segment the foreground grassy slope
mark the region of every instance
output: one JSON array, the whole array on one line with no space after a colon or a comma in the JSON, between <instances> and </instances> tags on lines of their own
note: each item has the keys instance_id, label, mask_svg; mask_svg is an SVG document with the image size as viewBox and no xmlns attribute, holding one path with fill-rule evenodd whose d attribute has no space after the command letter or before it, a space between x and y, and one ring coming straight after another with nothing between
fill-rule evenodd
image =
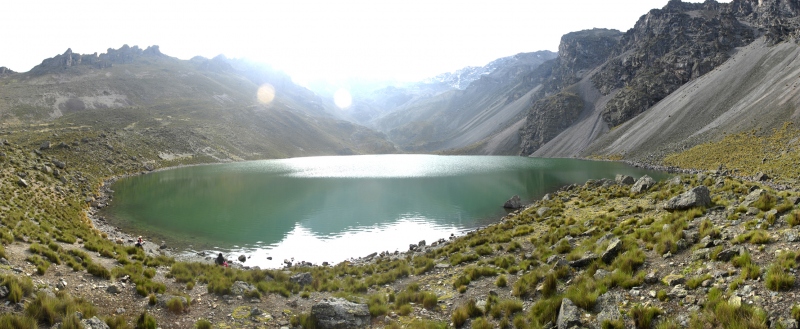
<instances>
[{"instance_id":1,"label":"foreground grassy slope","mask_svg":"<svg viewBox=\"0 0 800 329\"><path fill-rule=\"evenodd\" d=\"M538 328L556 322L566 299L580 309L582 323L608 327L729 327L766 328L799 316L773 293L796 294L797 241L789 236L797 235L800 213L795 205L800 195L796 190L779 191L715 171L661 182L641 193L632 193L630 186L611 181L590 181L583 185L567 187L485 229L410 253L378 256L372 260L321 267L293 267L289 271L233 269L178 261L112 241L93 227L86 213L105 178L179 164L217 161L211 154L182 157L195 143L227 137L176 139L174 135L194 136L185 121L154 114L153 120L133 120L122 115L98 117L103 129L67 123L70 115L49 124L23 126L2 136L0 180L0 257L22 259L34 269L33 280L11 269L20 265L0 265L3 285L9 290L0 320L0 326L29 328L31 323L43 326L75 323L70 308L57 306L72 303L87 316L97 314L114 328L132 327L138 319L131 315L113 315L116 304L87 306L82 290L48 295L54 287L33 283L55 276L53 268L65 268L111 284L127 276L135 283L135 301L150 295L188 296L201 291L215 299L232 294L235 281L253 284L245 297L280 309L293 309L292 324L314 327L314 320L309 317L309 301L336 296L368 304L378 326L442 327L447 326ZM731 137L735 143L709 145L750 145L760 152L740 152L741 169L767 171L763 158L788 159L797 152L790 148L796 132L789 126L774 135ZM712 205L669 213L661 208L665 201L702 184L710 190ZM159 306L134 306L138 317L166 324L188 312L206 313L205 303L175 304L159 314ZM247 322L234 317L207 322L216 327L247 327ZM617 239L622 243L616 257L596 259ZM312 283L303 287L289 277L299 272L311 273ZM50 149L40 146L50 140ZM730 161L728 169L740 166Z\"/></svg>"}]
</instances>

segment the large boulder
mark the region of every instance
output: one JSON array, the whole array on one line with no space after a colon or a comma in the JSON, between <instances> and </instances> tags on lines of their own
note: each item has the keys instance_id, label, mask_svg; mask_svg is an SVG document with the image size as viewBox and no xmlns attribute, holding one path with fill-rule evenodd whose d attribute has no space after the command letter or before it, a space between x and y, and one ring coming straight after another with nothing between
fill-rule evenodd
<instances>
[{"instance_id":1,"label":"large boulder","mask_svg":"<svg viewBox=\"0 0 800 329\"><path fill-rule=\"evenodd\" d=\"M605 264L610 264L614 259L622 250L623 245L622 241L618 238L613 238L604 252L602 253L601 258Z\"/></svg>"},{"instance_id":2,"label":"large boulder","mask_svg":"<svg viewBox=\"0 0 800 329\"><path fill-rule=\"evenodd\" d=\"M517 209L522 208L522 205L520 197L518 195L514 195L512 198L505 202L506 203L502 206L505 208L510 209Z\"/></svg>"},{"instance_id":3,"label":"large boulder","mask_svg":"<svg viewBox=\"0 0 800 329\"><path fill-rule=\"evenodd\" d=\"M631 185L635 183L635 181L633 177L627 175L617 174L615 178L616 183L622 185Z\"/></svg>"},{"instance_id":4,"label":"large boulder","mask_svg":"<svg viewBox=\"0 0 800 329\"><path fill-rule=\"evenodd\" d=\"M644 192L648 190L656 184L656 181L648 175L644 175L637 180L631 188L630 192L636 194Z\"/></svg>"},{"instance_id":5,"label":"large boulder","mask_svg":"<svg viewBox=\"0 0 800 329\"><path fill-rule=\"evenodd\" d=\"M710 191L705 185L700 185L667 201L664 205L664 209L668 211L683 210L699 207L708 207L711 203Z\"/></svg>"},{"instance_id":6,"label":"large boulder","mask_svg":"<svg viewBox=\"0 0 800 329\"><path fill-rule=\"evenodd\" d=\"M339 329L362 328L370 326L371 318L368 306L364 304L353 303L341 298L324 299L323 301L312 306L311 311L311 316L316 322L317 328L324 329Z\"/></svg>"},{"instance_id":7,"label":"large boulder","mask_svg":"<svg viewBox=\"0 0 800 329\"><path fill-rule=\"evenodd\" d=\"M580 322L581 313L580 309L568 298L563 298L562 301L557 320L557 329L568 329L576 326L581 328L581 320Z\"/></svg>"},{"instance_id":8,"label":"large boulder","mask_svg":"<svg viewBox=\"0 0 800 329\"><path fill-rule=\"evenodd\" d=\"M290 277L290 281L297 284L301 286L304 286L312 284L313 280L311 273L305 272L301 273L299 273Z\"/></svg>"}]
</instances>

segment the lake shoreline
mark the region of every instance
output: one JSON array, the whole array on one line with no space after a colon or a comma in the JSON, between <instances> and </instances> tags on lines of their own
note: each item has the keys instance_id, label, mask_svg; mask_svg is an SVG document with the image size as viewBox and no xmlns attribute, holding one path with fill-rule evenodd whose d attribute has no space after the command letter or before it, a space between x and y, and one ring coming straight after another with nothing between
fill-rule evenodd
<instances>
[{"instance_id":1,"label":"lake shoreline","mask_svg":"<svg viewBox=\"0 0 800 329\"><path fill-rule=\"evenodd\" d=\"M89 207L86 212L87 216L98 230L106 234L109 240L128 245L133 243L138 235L144 235L147 253L168 255L182 261L192 262L211 263L217 252L223 252L230 261L238 267L249 268L247 261L243 262L236 260L240 253L234 250L228 249L219 250L213 245L204 246L199 248L189 240L162 235L153 236L148 234L145 230L137 230L114 223L118 219L108 218L103 213L103 208ZM161 168L151 171L143 171L115 176L104 179L97 196L97 200L105 200L109 203L113 202L114 191L110 187L121 179L181 168L232 163L240 163L248 161L237 161L235 162L218 162L201 164L179 165ZM490 224L486 224L463 231L455 236L464 235L484 229L490 226L501 222L506 218L527 209L527 205L520 210L492 218ZM372 257L367 257L368 251L360 256L346 255L341 262L359 262ZM643 168L649 170L663 171L664 167L656 168L628 162L610 161L608 162L622 163L635 168ZM414 241L407 241L407 245L416 244L420 239L410 238ZM264 268L279 268L286 267L287 263L277 267L269 266ZM553 189L552 192L570 184L565 184ZM538 200L526 200L530 204ZM592 159L579 159L592 161Z\"/></svg>"}]
</instances>

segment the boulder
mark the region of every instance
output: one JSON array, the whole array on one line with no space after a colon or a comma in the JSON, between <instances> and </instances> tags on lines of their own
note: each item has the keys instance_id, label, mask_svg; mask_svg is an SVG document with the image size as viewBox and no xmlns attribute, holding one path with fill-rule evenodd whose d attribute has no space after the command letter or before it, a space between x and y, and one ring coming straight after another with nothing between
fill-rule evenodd
<instances>
[{"instance_id":1,"label":"boulder","mask_svg":"<svg viewBox=\"0 0 800 329\"><path fill-rule=\"evenodd\" d=\"M737 247L733 247L726 249L722 250L717 256L717 260L726 262L731 260L734 257L745 254L746 253L746 249L744 247L740 246L735 246Z\"/></svg>"},{"instance_id":2,"label":"boulder","mask_svg":"<svg viewBox=\"0 0 800 329\"><path fill-rule=\"evenodd\" d=\"M85 319L81 320L81 324L82 324L84 329L109 329L110 327L102 320L95 316L89 319Z\"/></svg>"},{"instance_id":3,"label":"boulder","mask_svg":"<svg viewBox=\"0 0 800 329\"><path fill-rule=\"evenodd\" d=\"M29 185L26 180L25 180L22 178L18 178L17 183L19 186L24 187L28 187Z\"/></svg>"},{"instance_id":4,"label":"boulder","mask_svg":"<svg viewBox=\"0 0 800 329\"><path fill-rule=\"evenodd\" d=\"M616 183L620 184L621 185L631 185L635 183L635 181L633 177L626 175L617 174L615 178Z\"/></svg>"},{"instance_id":5,"label":"boulder","mask_svg":"<svg viewBox=\"0 0 800 329\"><path fill-rule=\"evenodd\" d=\"M550 211L550 208L548 207L542 207L537 210L537 214L539 217L543 217L546 213Z\"/></svg>"},{"instance_id":6,"label":"boulder","mask_svg":"<svg viewBox=\"0 0 800 329\"><path fill-rule=\"evenodd\" d=\"M57 160L54 159L52 162L54 166L62 170L66 168L66 163L61 161Z\"/></svg>"},{"instance_id":7,"label":"boulder","mask_svg":"<svg viewBox=\"0 0 800 329\"><path fill-rule=\"evenodd\" d=\"M595 305L594 310L597 314L597 321L601 324L605 321L612 321L617 320L622 318L618 305L622 299L620 295L611 292L607 292L597 297Z\"/></svg>"},{"instance_id":8,"label":"boulder","mask_svg":"<svg viewBox=\"0 0 800 329\"><path fill-rule=\"evenodd\" d=\"M706 186L702 185L692 189L673 198L666 202L663 207L666 211L684 210L697 207L708 207L711 203L710 191Z\"/></svg>"},{"instance_id":9,"label":"boulder","mask_svg":"<svg viewBox=\"0 0 800 329\"><path fill-rule=\"evenodd\" d=\"M247 258L246 257L245 255L240 255L238 258L239 261L241 262L245 262Z\"/></svg>"},{"instance_id":10,"label":"boulder","mask_svg":"<svg viewBox=\"0 0 800 329\"><path fill-rule=\"evenodd\" d=\"M41 144L39 149L42 150L50 149L51 147L51 143L50 141L46 141Z\"/></svg>"},{"instance_id":11,"label":"boulder","mask_svg":"<svg viewBox=\"0 0 800 329\"><path fill-rule=\"evenodd\" d=\"M746 208L748 208L764 194L766 193L766 191L762 189L755 189L745 197L744 201L742 202L740 206L742 206Z\"/></svg>"},{"instance_id":12,"label":"boulder","mask_svg":"<svg viewBox=\"0 0 800 329\"><path fill-rule=\"evenodd\" d=\"M113 285L109 285L107 289L106 287L106 292L110 294L114 294L115 295L121 292L122 292L116 284L111 284Z\"/></svg>"},{"instance_id":13,"label":"boulder","mask_svg":"<svg viewBox=\"0 0 800 329\"><path fill-rule=\"evenodd\" d=\"M702 248L694 251L691 256L692 261L704 260L709 259L710 254L712 249L708 248Z\"/></svg>"},{"instance_id":14,"label":"boulder","mask_svg":"<svg viewBox=\"0 0 800 329\"><path fill-rule=\"evenodd\" d=\"M685 281L685 277L681 275L677 274L672 274L665 276L662 280L667 286L673 286L684 283Z\"/></svg>"},{"instance_id":15,"label":"boulder","mask_svg":"<svg viewBox=\"0 0 800 329\"><path fill-rule=\"evenodd\" d=\"M562 301L557 320L557 329L566 329L571 328L576 326L581 327L582 325L580 319L581 315L581 311L571 300L567 298L563 298Z\"/></svg>"},{"instance_id":16,"label":"boulder","mask_svg":"<svg viewBox=\"0 0 800 329\"><path fill-rule=\"evenodd\" d=\"M341 298L334 298L330 299L326 299L321 302L316 304L311 307L311 315L316 321L318 329L340 329L361 328L368 327L371 322L371 318L368 306L364 304L353 303Z\"/></svg>"},{"instance_id":17,"label":"boulder","mask_svg":"<svg viewBox=\"0 0 800 329\"><path fill-rule=\"evenodd\" d=\"M571 261L569 262L569 266L575 268L580 268L588 266L600 257L595 254L590 252L587 252L584 256L577 260Z\"/></svg>"},{"instance_id":18,"label":"boulder","mask_svg":"<svg viewBox=\"0 0 800 329\"><path fill-rule=\"evenodd\" d=\"M755 180L758 181L766 181L770 179L770 177L766 174L762 172L758 172L754 177Z\"/></svg>"},{"instance_id":19,"label":"boulder","mask_svg":"<svg viewBox=\"0 0 800 329\"><path fill-rule=\"evenodd\" d=\"M637 180L631 188L631 193L638 194L644 192L648 190L656 184L655 180L649 176L648 175L644 175Z\"/></svg>"},{"instance_id":20,"label":"boulder","mask_svg":"<svg viewBox=\"0 0 800 329\"><path fill-rule=\"evenodd\" d=\"M311 273L305 272L301 273L299 273L290 277L290 281L297 284L301 286L304 286L312 284L313 280Z\"/></svg>"},{"instance_id":21,"label":"boulder","mask_svg":"<svg viewBox=\"0 0 800 329\"><path fill-rule=\"evenodd\" d=\"M610 264L614 259L622 250L623 245L621 240L615 237L609 244L605 251L602 253L601 258L605 264Z\"/></svg>"},{"instance_id":22,"label":"boulder","mask_svg":"<svg viewBox=\"0 0 800 329\"><path fill-rule=\"evenodd\" d=\"M238 296L243 295L249 292L257 290L256 289L256 287L246 282L240 281L236 281L231 287L231 293Z\"/></svg>"},{"instance_id":23,"label":"boulder","mask_svg":"<svg viewBox=\"0 0 800 329\"><path fill-rule=\"evenodd\" d=\"M521 198L517 195L515 195L512 197L504 203L503 207L509 209L517 209L522 208Z\"/></svg>"}]
</instances>

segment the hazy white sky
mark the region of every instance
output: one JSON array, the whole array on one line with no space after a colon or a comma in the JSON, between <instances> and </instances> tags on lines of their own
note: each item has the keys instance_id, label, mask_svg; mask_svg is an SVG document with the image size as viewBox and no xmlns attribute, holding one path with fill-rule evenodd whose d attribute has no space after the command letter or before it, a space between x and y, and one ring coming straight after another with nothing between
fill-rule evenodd
<instances>
[{"instance_id":1,"label":"hazy white sky","mask_svg":"<svg viewBox=\"0 0 800 329\"><path fill-rule=\"evenodd\" d=\"M319 78L338 79L348 76L412 81L471 65L483 65L494 59L519 53L540 50L556 50L561 36L568 32L599 27L626 31L650 9L663 7L669 0L489 0L485 1L389 0L338 1L334 0L249 1L229 0L224 1L182 0L154 1L149 0L129 1L90 0L86 1L12 0L3 4L3 17L0 21L0 65L16 71L28 71L44 59L63 53L68 47L78 53L98 53L127 44L142 47L159 44L162 53L183 59L199 55L209 58L221 54L234 58L244 57L270 64L290 74L295 80L306 81Z\"/></svg>"}]
</instances>

